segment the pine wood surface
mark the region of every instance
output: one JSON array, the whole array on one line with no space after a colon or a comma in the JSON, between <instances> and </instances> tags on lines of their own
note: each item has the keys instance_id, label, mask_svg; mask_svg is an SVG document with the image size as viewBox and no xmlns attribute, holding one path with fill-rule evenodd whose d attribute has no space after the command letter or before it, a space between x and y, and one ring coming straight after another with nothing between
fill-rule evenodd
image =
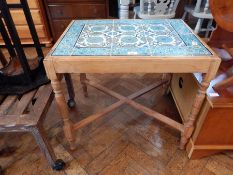
<instances>
[{"instance_id":1,"label":"pine wood surface","mask_svg":"<svg viewBox=\"0 0 233 175\"><path fill-rule=\"evenodd\" d=\"M67 168L61 172L53 172L42 155L31 135L18 133L8 134L1 134L0 141L0 147L7 145L13 148L7 152L0 152L0 165L6 169L6 175L19 175L23 174L56 175L68 175L79 174L83 175L106 174L133 174L131 175L144 174L186 175L229 175L233 174L233 151L226 152L198 160L188 160L186 152L178 149L178 145L180 137L179 132L143 114L128 106L124 106L91 124L78 130L75 136L77 149L71 152L63 133L63 123L54 101L48 112L44 125L47 134L58 158L62 158L67 164ZM117 92L122 95L127 96L161 79L160 75L152 74L87 74L87 78L101 84L110 89ZM117 100L91 87L88 87L88 98L84 97L81 84L78 75L72 75L76 96L77 108L70 110L72 121L77 122L111 104ZM163 96L164 91L162 88L146 94L136 100L136 102L140 103L174 119L181 122L179 115L171 96ZM33 56L31 48L28 48L25 53ZM65 86L64 81L62 86Z\"/></svg>"}]
</instances>

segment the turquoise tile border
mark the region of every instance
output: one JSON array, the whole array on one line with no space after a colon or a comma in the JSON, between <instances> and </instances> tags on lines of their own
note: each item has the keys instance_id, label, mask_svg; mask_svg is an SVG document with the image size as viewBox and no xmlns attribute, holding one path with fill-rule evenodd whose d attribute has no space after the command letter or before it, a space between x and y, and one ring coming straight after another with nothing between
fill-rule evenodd
<instances>
[{"instance_id":1,"label":"turquoise tile border","mask_svg":"<svg viewBox=\"0 0 233 175\"><path fill-rule=\"evenodd\" d=\"M54 56L111 56L133 55L152 56L200 56L211 55L211 53L198 39L185 24L182 20L178 19L134 20L127 19L125 20L75 20L63 37L52 54Z\"/></svg>"}]
</instances>

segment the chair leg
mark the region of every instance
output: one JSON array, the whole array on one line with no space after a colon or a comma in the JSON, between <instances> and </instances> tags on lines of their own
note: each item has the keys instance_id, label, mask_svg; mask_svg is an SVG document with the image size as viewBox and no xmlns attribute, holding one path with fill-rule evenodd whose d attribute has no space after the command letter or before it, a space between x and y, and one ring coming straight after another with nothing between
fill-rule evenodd
<instances>
[{"instance_id":1,"label":"chair leg","mask_svg":"<svg viewBox=\"0 0 233 175\"><path fill-rule=\"evenodd\" d=\"M134 19L136 19L136 12L134 12Z\"/></svg>"},{"instance_id":2,"label":"chair leg","mask_svg":"<svg viewBox=\"0 0 233 175\"><path fill-rule=\"evenodd\" d=\"M199 18L197 22L196 26L194 30L194 31L197 35L199 33L202 26L203 20L202 18Z\"/></svg>"},{"instance_id":3,"label":"chair leg","mask_svg":"<svg viewBox=\"0 0 233 175\"><path fill-rule=\"evenodd\" d=\"M207 30L205 36L205 38L208 38L209 34L210 33L213 21L213 19L210 19L208 22L207 26Z\"/></svg>"},{"instance_id":4,"label":"chair leg","mask_svg":"<svg viewBox=\"0 0 233 175\"><path fill-rule=\"evenodd\" d=\"M47 160L50 166L55 170L61 170L63 169L65 165L64 161L60 160L56 160L56 157L52 148L48 141L44 132L43 128L39 125L40 126L33 127L29 129L32 134L34 137L41 151Z\"/></svg>"},{"instance_id":5,"label":"chair leg","mask_svg":"<svg viewBox=\"0 0 233 175\"><path fill-rule=\"evenodd\" d=\"M134 11L134 19L138 18L137 17L137 13L135 9Z\"/></svg>"},{"instance_id":6,"label":"chair leg","mask_svg":"<svg viewBox=\"0 0 233 175\"><path fill-rule=\"evenodd\" d=\"M185 11L182 17L182 20L185 20L186 16L188 12L186 11Z\"/></svg>"},{"instance_id":7,"label":"chair leg","mask_svg":"<svg viewBox=\"0 0 233 175\"><path fill-rule=\"evenodd\" d=\"M75 106L75 102L74 97L75 99L75 94L73 84L71 77L71 75L67 73L64 74L64 75L66 83L69 96L69 98L68 103L67 101L69 107L71 108Z\"/></svg>"},{"instance_id":8,"label":"chair leg","mask_svg":"<svg viewBox=\"0 0 233 175\"><path fill-rule=\"evenodd\" d=\"M87 80L86 75L85 73L81 73L80 76L80 81L82 85L85 98L86 97L88 97L87 86L85 82Z\"/></svg>"}]
</instances>

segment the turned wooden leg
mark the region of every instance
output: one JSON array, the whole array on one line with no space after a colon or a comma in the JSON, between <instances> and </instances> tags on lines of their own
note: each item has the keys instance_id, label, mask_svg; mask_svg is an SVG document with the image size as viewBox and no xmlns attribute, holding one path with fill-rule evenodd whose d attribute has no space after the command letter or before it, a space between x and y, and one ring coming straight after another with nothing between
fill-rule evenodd
<instances>
[{"instance_id":1,"label":"turned wooden leg","mask_svg":"<svg viewBox=\"0 0 233 175\"><path fill-rule=\"evenodd\" d=\"M86 75L85 73L81 73L80 76L80 81L82 85L85 98L86 97L88 97L87 86L85 82L87 80Z\"/></svg>"},{"instance_id":2,"label":"turned wooden leg","mask_svg":"<svg viewBox=\"0 0 233 175\"><path fill-rule=\"evenodd\" d=\"M200 110L204 100L205 99L206 91L209 86L210 81L205 78L206 76L206 74L204 78L203 76L204 81L201 84L198 91L193 103L191 112L190 112L188 120L184 123L184 132L182 133L181 134L180 149L184 149L186 145L194 130L194 126L195 122Z\"/></svg>"},{"instance_id":3,"label":"turned wooden leg","mask_svg":"<svg viewBox=\"0 0 233 175\"><path fill-rule=\"evenodd\" d=\"M209 36L210 31L212 31L211 27L212 29L213 19L209 19L207 26L207 29L205 34L205 38L208 38Z\"/></svg>"},{"instance_id":4,"label":"turned wooden leg","mask_svg":"<svg viewBox=\"0 0 233 175\"><path fill-rule=\"evenodd\" d=\"M55 78L51 79L51 84L53 88L54 94L55 92L55 97L58 108L63 119L64 125L63 127L65 136L69 143L72 150L75 149L75 139L73 133L73 124L70 119L69 117L69 113L68 108L66 104L66 103L63 91L62 90L61 82L57 76L56 80Z\"/></svg>"},{"instance_id":5,"label":"turned wooden leg","mask_svg":"<svg viewBox=\"0 0 233 175\"><path fill-rule=\"evenodd\" d=\"M53 150L46 137L46 133L45 135L43 128L42 130L42 127L33 127L29 129L32 134L34 137L41 151L44 155L51 167L53 167L55 163L56 159L56 157Z\"/></svg>"}]
</instances>

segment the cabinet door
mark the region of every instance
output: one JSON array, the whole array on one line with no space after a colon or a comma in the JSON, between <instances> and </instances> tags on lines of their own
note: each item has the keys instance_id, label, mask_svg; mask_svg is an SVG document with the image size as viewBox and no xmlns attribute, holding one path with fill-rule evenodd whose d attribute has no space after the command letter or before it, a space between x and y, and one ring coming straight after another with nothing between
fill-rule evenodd
<instances>
[{"instance_id":1,"label":"cabinet door","mask_svg":"<svg viewBox=\"0 0 233 175\"><path fill-rule=\"evenodd\" d=\"M173 77L171 83L171 88L172 94L176 103L177 107L179 111L183 121L186 121L191 110L194 98L195 98L198 88L198 84L193 74L173 74Z\"/></svg>"},{"instance_id":2,"label":"cabinet door","mask_svg":"<svg viewBox=\"0 0 233 175\"><path fill-rule=\"evenodd\" d=\"M55 29L53 33L54 33L54 39L57 40L65 30L72 20L53 20L52 24L54 28Z\"/></svg>"}]
</instances>

